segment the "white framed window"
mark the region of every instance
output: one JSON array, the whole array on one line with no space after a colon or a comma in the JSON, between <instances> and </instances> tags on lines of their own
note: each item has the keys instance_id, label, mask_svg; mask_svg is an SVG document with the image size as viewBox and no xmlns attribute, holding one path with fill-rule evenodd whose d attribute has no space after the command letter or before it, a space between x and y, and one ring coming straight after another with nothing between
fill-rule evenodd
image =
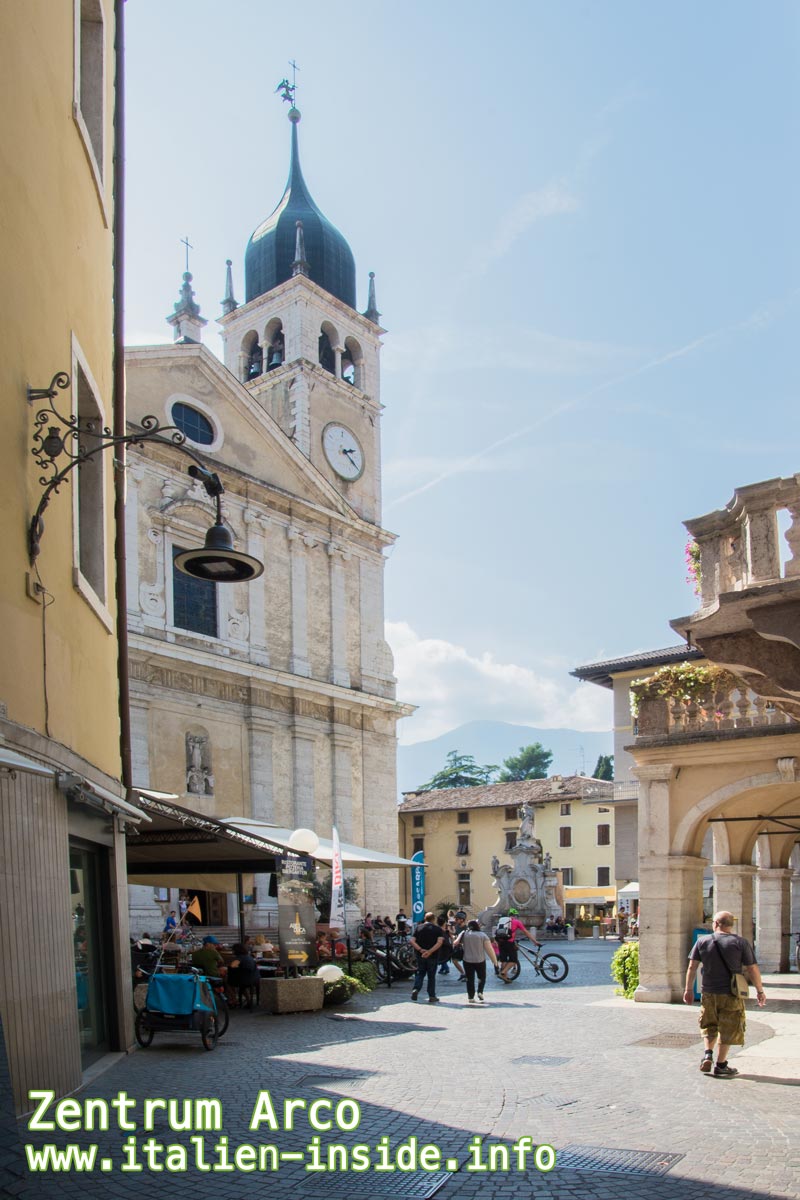
<instances>
[{"instance_id":1,"label":"white framed window","mask_svg":"<svg viewBox=\"0 0 800 1200\"><path fill-rule=\"evenodd\" d=\"M114 629L113 621L107 605L107 551L109 546L106 489L107 453L100 452L72 471L73 527L73 584L110 631ZM80 445L85 449L91 449L100 444L100 435L107 422L98 387L77 341L73 336L72 353L72 395L73 413L86 433L81 436Z\"/></svg>"},{"instance_id":2,"label":"white framed window","mask_svg":"<svg viewBox=\"0 0 800 1200\"><path fill-rule=\"evenodd\" d=\"M172 393L167 398L164 408L165 417L168 424L176 426L184 435L189 443L205 453L215 453L222 447L224 440L223 430L216 415L211 407L193 396L183 393Z\"/></svg>"},{"instance_id":3,"label":"white framed window","mask_svg":"<svg viewBox=\"0 0 800 1200\"><path fill-rule=\"evenodd\" d=\"M606 887L610 886L610 867L605 866L603 867L597 867L597 887Z\"/></svg>"},{"instance_id":4,"label":"white framed window","mask_svg":"<svg viewBox=\"0 0 800 1200\"><path fill-rule=\"evenodd\" d=\"M106 27L103 0L74 0L74 71L73 116L83 142L107 222L108 218L105 183L107 154L106 137Z\"/></svg>"}]
</instances>

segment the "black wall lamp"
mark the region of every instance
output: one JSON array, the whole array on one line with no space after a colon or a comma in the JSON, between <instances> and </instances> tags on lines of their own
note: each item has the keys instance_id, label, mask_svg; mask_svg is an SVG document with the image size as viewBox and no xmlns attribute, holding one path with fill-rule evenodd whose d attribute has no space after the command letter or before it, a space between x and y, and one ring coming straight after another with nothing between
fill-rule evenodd
<instances>
[{"instance_id":1,"label":"black wall lamp","mask_svg":"<svg viewBox=\"0 0 800 1200\"><path fill-rule=\"evenodd\" d=\"M207 532L203 549L182 551L174 560L176 567L187 575L215 583L250 581L260 576L265 568L259 560L235 550L231 531L222 518L221 498L224 488L217 474L208 470L196 454L185 445L185 436L174 426L162 426L154 415L143 416L140 430L129 435L115 436L110 428L91 420L81 421L78 415L61 416L53 403L59 392L70 388L70 376L65 372L57 372L46 389L27 388L28 403L47 401L49 405L36 413L32 452L37 464L44 473L38 481L45 489L29 525L28 548L31 566L39 553L44 527L43 515L51 498L72 471L86 463L105 450L125 445L141 445L148 442L159 443L179 450L194 461L187 472L202 483L208 495L216 501L216 521ZM64 454L68 461L60 469L56 461ZM54 417L60 424L51 424Z\"/></svg>"}]
</instances>

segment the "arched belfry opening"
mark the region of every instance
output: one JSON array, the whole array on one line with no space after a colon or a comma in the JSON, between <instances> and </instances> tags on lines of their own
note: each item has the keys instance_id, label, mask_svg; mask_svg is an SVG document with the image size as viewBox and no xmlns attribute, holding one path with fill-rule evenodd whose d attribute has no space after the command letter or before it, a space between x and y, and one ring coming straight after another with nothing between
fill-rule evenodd
<instances>
[{"instance_id":1,"label":"arched belfry opening","mask_svg":"<svg viewBox=\"0 0 800 1200\"><path fill-rule=\"evenodd\" d=\"M348 336L345 340L344 350L342 355L341 376L343 380L363 390L364 386L364 359L363 352L359 343L354 337Z\"/></svg>"},{"instance_id":2,"label":"arched belfry opening","mask_svg":"<svg viewBox=\"0 0 800 1200\"><path fill-rule=\"evenodd\" d=\"M263 350L256 331L250 331L244 337L242 343L242 381L247 382L260 376L263 372L264 357Z\"/></svg>"},{"instance_id":3,"label":"arched belfry opening","mask_svg":"<svg viewBox=\"0 0 800 1200\"><path fill-rule=\"evenodd\" d=\"M283 365L285 358L285 342L282 321L278 318L273 318L267 325L264 336L264 344L266 348L266 368L267 372L274 370Z\"/></svg>"},{"instance_id":4,"label":"arched belfry opening","mask_svg":"<svg viewBox=\"0 0 800 1200\"><path fill-rule=\"evenodd\" d=\"M318 345L318 359L320 364L324 369L332 374L336 375L336 357L334 348L337 343L337 334L333 327L328 322L324 322L321 327Z\"/></svg>"}]
</instances>

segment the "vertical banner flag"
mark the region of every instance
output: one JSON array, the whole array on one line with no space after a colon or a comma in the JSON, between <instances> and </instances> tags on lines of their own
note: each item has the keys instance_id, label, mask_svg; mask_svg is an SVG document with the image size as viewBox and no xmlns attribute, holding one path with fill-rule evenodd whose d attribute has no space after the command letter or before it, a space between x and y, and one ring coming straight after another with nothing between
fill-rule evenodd
<instances>
[{"instance_id":1,"label":"vertical banner flag","mask_svg":"<svg viewBox=\"0 0 800 1200\"><path fill-rule=\"evenodd\" d=\"M282 859L278 890L278 906L280 957L283 968L294 967L300 969L317 966L315 905L312 886L314 874L313 860L304 855L288 853Z\"/></svg>"},{"instance_id":2,"label":"vertical banner flag","mask_svg":"<svg viewBox=\"0 0 800 1200\"><path fill-rule=\"evenodd\" d=\"M334 825L332 832L332 866L330 914L329 921L331 929L340 930L343 934L346 930L344 884L342 859L339 838L337 829Z\"/></svg>"},{"instance_id":3,"label":"vertical banner flag","mask_svg":"<svg viewBox=\"0 0 800 1200\"><path fill-rule=\"evenodd\" d=\"M421 850L412 855L412 862L419 864L411 868L412 921L415 925L423 921L425 909L425 886L424 873L425 869L423 865L424 855Z\"/></svg>"}]
</instances>

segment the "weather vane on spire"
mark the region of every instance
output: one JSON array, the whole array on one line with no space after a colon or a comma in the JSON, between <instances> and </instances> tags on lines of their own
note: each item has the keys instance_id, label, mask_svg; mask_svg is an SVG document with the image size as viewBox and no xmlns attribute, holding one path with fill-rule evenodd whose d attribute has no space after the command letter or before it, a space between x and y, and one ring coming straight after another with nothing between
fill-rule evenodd
<instances>
[{"instance_id":1,"label":"weather vane on spire","mask_svg":"<svg viewBox=\"0 0 800 1200\"><path fill-rule=\"evenodd\" d=\"M290 103L293 108L295 104L296 82L296 73L299 68L294 60L290 60L289 64L293 72L293 79L291 85L287 78L282 79L276 88L275 93L280 93L282 101Z\"/></svg>"}]
</instances>

